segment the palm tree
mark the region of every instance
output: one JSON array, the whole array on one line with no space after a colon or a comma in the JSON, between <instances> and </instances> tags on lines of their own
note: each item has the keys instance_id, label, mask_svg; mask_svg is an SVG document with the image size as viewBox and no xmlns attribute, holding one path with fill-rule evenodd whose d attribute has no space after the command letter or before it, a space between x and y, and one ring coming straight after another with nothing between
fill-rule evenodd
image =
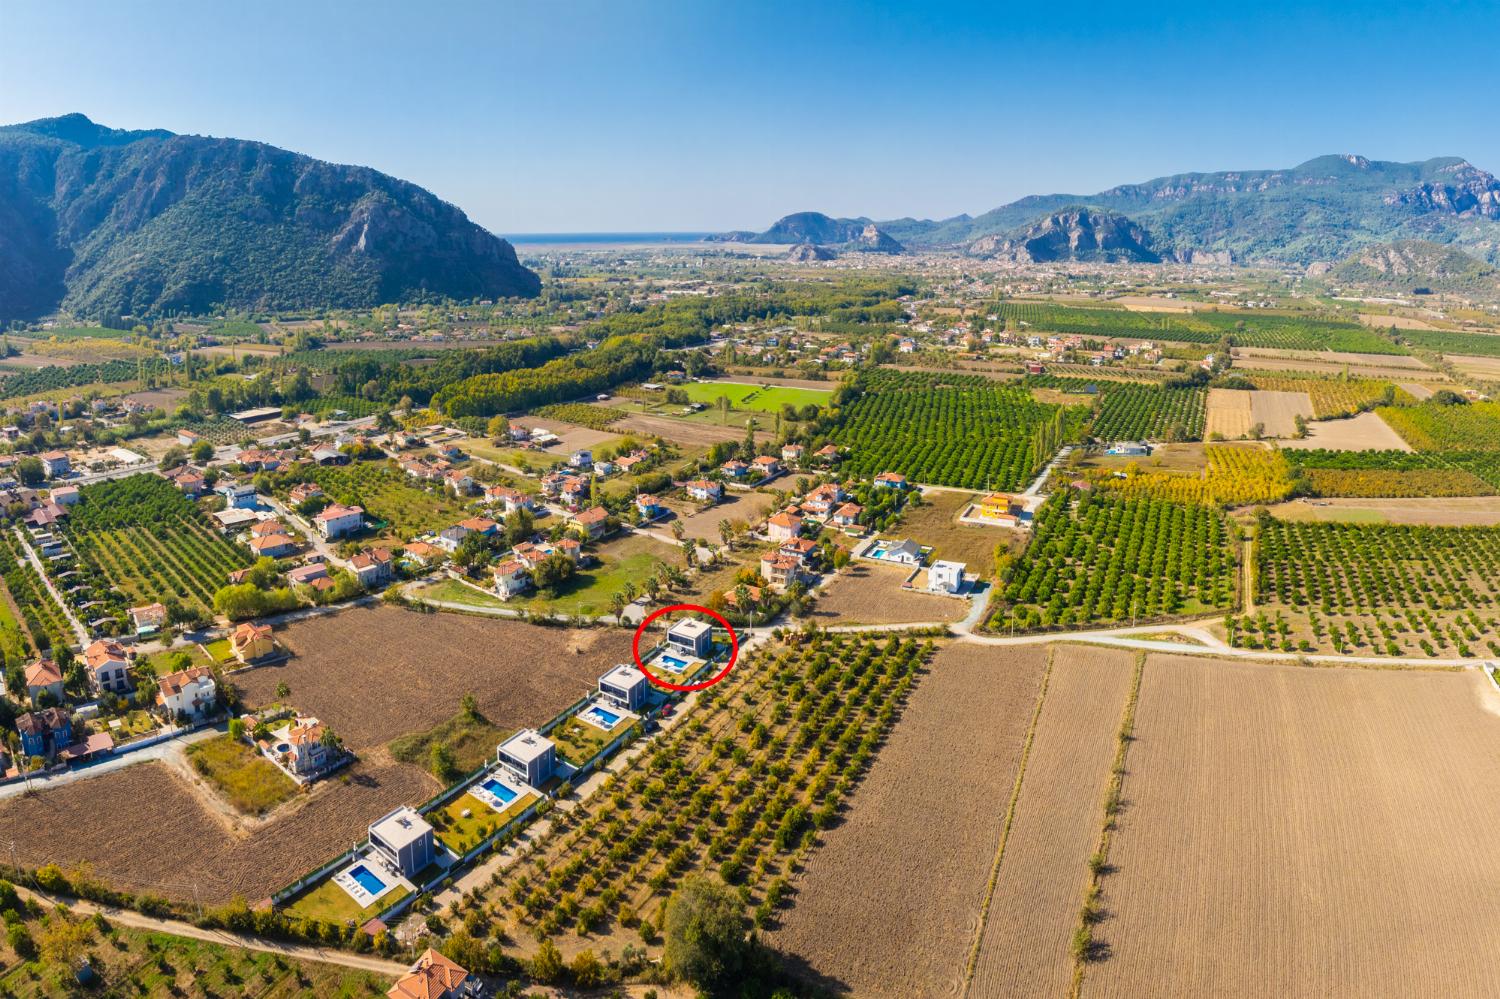
<instances>
[{"instance_id":1,"label":"palm tree","mask_svg":"<svg viewBox=\"0 0 1500 999\"><path fill-rule=\"evenodd\" d=\"M616 620L617 626L621 623L627 602L622 592L616 591L611 597L611 607Z\"/></svg>"},{"instance_id":2,"label":"palm tree","mask_svg":"<svg viewBox=\"0 0 1500 999\"><path fill-rule=\"evenodd\" d=\"M732 526L728 519L721 519L717 526L718 532L722 542L726 548L732 548L732 544L734 533Z\"/></svg>"}]
</instances>

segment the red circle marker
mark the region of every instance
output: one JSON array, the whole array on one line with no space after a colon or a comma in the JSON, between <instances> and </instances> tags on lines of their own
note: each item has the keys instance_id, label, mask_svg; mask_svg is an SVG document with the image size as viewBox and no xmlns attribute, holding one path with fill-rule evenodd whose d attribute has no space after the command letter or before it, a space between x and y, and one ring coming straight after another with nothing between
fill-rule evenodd
<instances>
[{"instance_id":1,"label":"red circle marker","mask_svg":"<svg viewBox=\"0 0 1500 999\"><path fill-rule=\"evenodd\" d=\"M689 604L677 604L660 608L643 619L635 632L632 645L632 653L635 663L653 684L662 688L675 691L691 691L704 689L717 683L726 677L736 662L739 650L739 641L736 633L727 620L720 614L705 607ZM691 684L676 684L656 676L646 667L641 658L639 648L642 636L651 622L660 617L674 611L691 611L703 613L713 618L727 630L731 643L731 654L723 669L707 680Z\"/></svg>"}]
</instances>

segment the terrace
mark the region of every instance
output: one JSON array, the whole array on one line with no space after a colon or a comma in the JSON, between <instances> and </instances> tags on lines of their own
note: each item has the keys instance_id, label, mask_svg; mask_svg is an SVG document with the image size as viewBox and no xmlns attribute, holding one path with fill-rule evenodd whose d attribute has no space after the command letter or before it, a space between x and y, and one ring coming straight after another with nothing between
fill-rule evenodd
<instances>
[{"instance_id":1,"label":"terrace","mask_svg":"<svg viewBox=\"0 0 1500 999\"><path fill-rule=\"evenodd\" d=\"M597 695L579 711L551 732L550 737L554 742L557 755L566 763L575 768L582 767L640 720L640 716L625 709L604 695Z\"/></svg>"}]
</instances>

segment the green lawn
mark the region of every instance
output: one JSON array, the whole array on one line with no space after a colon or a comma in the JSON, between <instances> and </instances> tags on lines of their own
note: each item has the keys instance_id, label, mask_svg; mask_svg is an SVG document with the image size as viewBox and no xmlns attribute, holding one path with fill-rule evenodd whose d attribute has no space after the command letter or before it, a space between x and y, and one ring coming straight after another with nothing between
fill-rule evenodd
<instances>
[{"instance_id":1,"label":"green lawn","mask_svg":"<svg viewBox=\"0 0 1500 999\"><path fill-rule=\"evenodd\" d=\"M706 404L712 408L721 396L729 398L732 408L774 413L789 403L799 408L809 404L826 406L832 394L831 390L811 389L786 386L721 381L687 383L675 387L686 393L690 400Z\"/></svg>"},{"instance_id":2,"label":"green lawn","mask_svg":"<svg viewBox=\"0 0 1500 999\"><path fill-rule=\"evenodd\" d=\"M466 792L457 796L442 808L429 813L426 817L434 826L437 838L450 850L461 855L473 848L539 799L539 795L528 793L519 796L501 812L496 812L489 806Z\"/></svg>"},{"instance_id":3,"label":"green lawn","mask_svg":"<svg viewBox=\"0 0 1500 999\"><path fill-rule=\"evenodd\" d=\"M202 646L203 651L215 662L221 664L230 662L235 658L229 638L221 638Z\"/></svg>"},{"instance_id":4,"label":"green lawn","mask_svg":"<svg viewBox=\"0 0 1500 999\"><path fill-rule=\"evenodd\" d=\"M413 592L416 597L467 605L480 608L496 608L509 606L509 604L495 596L451 578L445 578L437 582L423 587Z\"/></svg>"},{"instance_id":5,"label":"green lawn","mask_svg":"<svg viewBox=\"0 0 1500 999\"><path fill-rule=\"evenodd\" d=\"M297 785L279 769L244 742L225 734L190 745L187 749L188 760L195 770L217 788L237 810L248 814L261 815L297 794Z\"/></svg>"},{"instance_id":6,"label":"green lawn","mask_svg":"<svg viewBox=\"0 0 1500 999\"><path fill-rule=\"evenodd\" d=\"M612 730L606 731L575 716L569 719L550 733L549 737L554 743L558 755L575 767L585 764L622 732L633 724L633 720L623 718Z\"/></svg>"},{"instance_id":7,"label":"green lawn","mask_svg":"<svg viewBox=\"0 0 1500 999\"><path fill-rule=\"evenodd\" d=\"M635 536L608 545L595 553L600 564L581 570L553 597L533 592L512 599L504 605L521 609L569 615L601 616L612 613L611 600L614 593L622 591L627 582L633 582L639 591L647 576L651 575L659 564L674 559L676 551L650 538Z\"/></svg>"},{"instance_id":8,"label":"green lawn","mask_svg":"<svg viewBox=\"0 0 1500 999\"><path fill-rule=\"evenodd\" d=\"M363 923L407 896L411 892L403 885L397 885L367 908L359 908L353 898L330 877L299 897L288 908L289 914L302 918L313 919L340 924L348 922Z\"/></svg>"}]
</instances>

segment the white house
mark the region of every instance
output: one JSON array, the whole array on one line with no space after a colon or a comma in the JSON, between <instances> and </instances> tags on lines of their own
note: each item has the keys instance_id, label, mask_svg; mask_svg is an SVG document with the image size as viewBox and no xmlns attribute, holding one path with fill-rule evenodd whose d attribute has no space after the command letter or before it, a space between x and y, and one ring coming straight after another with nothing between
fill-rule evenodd
<instances>
[{"instance_id":1,"label":"white house","mask_svg":"<svg viewBox=\"0 0 1500 999\"><path fill-rule=\"evenodd\" d=\"M497 761L503 768L533 787L538 787L551 778L555 765L555 749L553 743L532 729L523 729L497 747Z\"/></svg>"},{"instance_id":2,"label":"white house","mask_svg":"<svg viewBox=\"0 0 1500 999\"><path fill-rule=\"evenodd\" d=\"M253 483L230 480L225 480L218 483L214 489L215 493L224 497L227 509L252 509L257 506L256 491Z\"/></svg>"},{"instance_id":3,"label":"white house","mask_svg":"<svg viewBox=\"0 0 1500 999\"><path fill-rule=\"evenodd\" d=\"M85 649L84 657L88 668L90 685L99 693L127 694L131 688L128 676L129 662L124 648L115 641L102 639L94 642Z\"/></svg>"},{"instance_id":4,"label":"white house","mask_svg":"<svg viewBox=\"0 0 1500 999\"><path fill-rule=\"evenodd\" d=\"M510 559L495 567L493 571L495 593L504 601L525 591L531 584L530 574L525 563L517 559Z\"/></svg>"},{"instance_id":5,"label":"white house","mask_svg":"<svg viewBox=\"0 0 1500 999\"><path fill-rule=\"evenodd\" d=\"M166 675L158 680L157 703L170 718L185 717L198 718L212 710L216 702L217 687L211 669L205 666L199 666Z\"/></svg>"},{"instance_id":6,"label":"white house","mask_svg":"<svg viewBox=\"0 0 1500 999\"><path fill-rule=\"evenodd\" d=\"M1112 443L1105 453L1112 456L1147 456L1151 453L1149 445L1143 442L1120 441Z\"/></svg>"},{"instance_id":7,"label":"white house","mask_svg":"<svg viewBox=\"0 0 1500 999\"><path fill-rule=\"evenodd\" d=\"M959 592L963 585L963 578L966 564L954 561L940 560L933 563L929 570L928 577L928 586L931 591L953 594Z\"/></svg>"},{"instance_id":8,"label":"white house","mask_svg":"<svg viewBox=\"0 0 1500 999\"><path fill-rule=\"evenodd\" d=\"M364 510L358 506L348 507L335 503L325 508L314 517L315 524L325 539L333 539L355 533L362 529Z\"/></svg>"},{"instance_id":9,"label":"white house","mask_svg":"<svg viewBox=\"0 0 1500 999\"><path fill-rule=\"evenodd\" d=\"M723 488L721 484L712 480L693 480L686 483L686 490L689 497L698 502L717 503L722 496Z\"/></svg>"},{"instance_id":10,"label":"white house","mask_svg":"<svg viewBox=\"0 0 1500 999\"><path fill-rule=\"evenodd\" d=\"M803 521L801 517L785 512L780 512L769 518L767 522L767 535L773 541L787 541L800 536Z\"/></svg>"}]
</instances>

